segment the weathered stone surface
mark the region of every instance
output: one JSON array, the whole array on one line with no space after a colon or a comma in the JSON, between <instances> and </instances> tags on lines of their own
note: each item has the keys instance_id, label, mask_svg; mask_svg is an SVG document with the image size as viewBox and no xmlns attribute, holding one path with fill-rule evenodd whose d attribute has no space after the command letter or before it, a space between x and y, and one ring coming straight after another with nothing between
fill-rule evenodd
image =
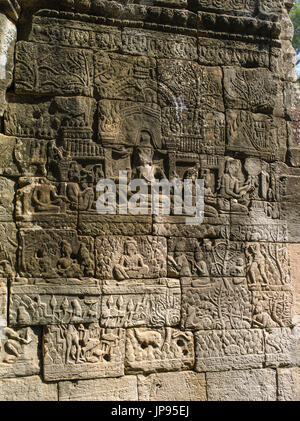
<instances>
[{"instance_id":1,"label":"weathered stone surface","mask_svg":"<svg viewBox=\"0 0 300 421\"><path fill-rule=\"evenodd\" d=\"M222 93L222 75L221 68L215 67L209 67L201 66L194 62L190 61L172 60L160 59L158 62L158 97L160 105L178 108L199 108L202 110L206 110L224 111L224 107Z\"/></svg>"},{"instance_id":2,"label":"weathered stone surface","mask_svg":"<svg viewBox=\"0 0 300 421\"><path fill-rule=\"evenodd\" d=\"M236 109L245 109L254 112L272 113L276 105L277 96L279 88L278 84L272 76L272 73L265 70L258 69L242 70L230 67L231 68L224 68L224 80L225 104L227 108Z\"/></svg>"},{"instance_id":3,"label":"weathered stone surface","mask_svg":"<svg viewBox=\"0 0 300 421\"><path fill-rule=\"evenodd\" d=\"M16 271L16 260L17 238L17 231L14 223L0 223L0 235L1 239L0 250L0 278L12 276Z\"/></svg>"},{"instance_id":4,"label":"weathered stone surface","mask_svg":"<svg viewBox=\"0 0 300 421\"><path fill-rule=\"evenodd\" d=\"M294 297L293 316L295 316L300 315L300 272L299 268L300 256L300 246L297 244L289 244L288 247L290 256L291 280L292 286L294 293Z\"/></svg>"},{"instance_id":5,"label":"weathered stone surface","mask_svg":"<svg viewBox=\"0 0 300 421\"><path fill-rule=\"evenodd\" d=\"M16 49L15 87L16 93L24 93L36 95L65 95L72 94L88 96L92 96L93 82L93 71L92 56L91 52L85 50L51 46L20 41L18 41Z\"/></svg>"},{"instance_id":6,"label":"weathered stone surface","mask_svg":"<svg viewBox=\"0 0 300 421\"><path fill-rule=\"evenodd\" d=\"M205 375L203 374L197 373L190 371L178 373L159 373L151 374L146 376L142 375L137 375L138 383L138 392L140 400L145 401L206 401L206 388Z\"/></svg>"},{"instance_id":7,"label":"weathered stone surface","mask_svg":"<svg viewBox=\"0 0 300 421\"><path fill-rule=\"evenodd\" d=\"M159 329L137 328L127 330L125 364L125 369L126 373L147 373L163 371L177 371L186 370L192 368L194 364L194 346L193 333L186 331L181 331L168 327Z\"/></svg>"},{"instance_id":8,"label":"weathered stone surface","mask_svg":"<svg viewBox=\"0 0 300 421\"><path fill-rule=\"evenodd\" d=\"M28 377L13 379L0 379L0 401L57 401L58 397L57 384L53 383L43 383L39 376L31 376L33 377Z\"/></svg>"},{"instance_id":9,"label":"weathered stone surface","mask_svg":"<svg viewBox=\"0 0 300 421\"><path fill-rule=\"evenodd\" d=\"M300 336L298 245L300 241L300 192L299 89L295 88L295 52L292 47L293 29L289 15L293 1L267 0L157 0L150 1L64 0L60 2L41 0L0 0L0 113L0 379L0 399L60 400L288 400L297 396ZM160 194L152 191L160 185Z\"/></svg>"},{"instance_id":10,"label":"weathered stone surface","mask_svg":"<svg viewBox=\"0 0 300 421\"><path fill-rule=\"evenodd\" d=\"M42 279L27 279L17 278L10 289L10 303L9 318L11 325L15 326L30 325L66 324L71 323L89 323L98 321L101 313L101 287L98 280L92 279L68 279L64 281L52 279L46 281Z\"/></svg>"},{"instance_id":11,"label":"weathered stone surface","mask_svg":"<svg viewBox=\"0 0 300 421\"><path fill-rule=\"evenodd\" d=\"M265 44L258 45L253 42L245 42L233 39L225 40L226 39L202 38L200 37L198 41L199 60L200 64L211 65L226 65L224 66L234 65L253 68L256 67L269 67L269 47Z\"/></svg>"},{"instance_id":12,"label":"weathered stone surface","mask_svg":"<svg viewBox=\"0 0 300 421\"><path fill-rule=\"evenodd\" d=\"M230 330L199 331L195 332L195 349L196 361L195 368L197 372L210 371L218 371L235 369L239 370L249 368L258 368L262 367L265 360L264 351L264 342L263 331L256 329L251 330L243 329Z\"/></svg>"},{"instance_id":13,"label":"weathered stone surface","mask_svg":"<svg viewBox=\"0 0 300 421\"><path fill-rule=\"evenodd\" d=\"M6 104L6 92L7 88L11 85L13 79L14 59L14 48L16 40L16 33L17 35L16 26L5 15L1 13L2 11L0 8L0 116L2 116L5 110Z\"/></svg>"},{"instance_id":14,"label":"weathered stone surface","mask_svg":"<svg viewBox=\"0 0 300 421\"><path fill-rule=\"evenodd\" d=\"M67 97L56 96L53 100L44 97L40 98L31 97L30 99L14 95L10 95L7 110L4 121L5 133L10 136L17 136L25 138L53 139L59 134L68 136L68 132L81 132L81 136L92 135L92 131L93 115L95 111L95 101L94 99L81 96ZM38 144L42 145L41 140Z\"/></svg>"},{"instance_id":15,"label":"weathered stone surface","mask_svg":"<svg viewBox=\"0 0 300 421\"><path fill-rule=\"evenodd\" d=\"M43 373L45 381L98 378L107 377L118 377L124 375L125 330L121 329L105 329L100 327L98 323L89 323L86 328L83 324L76 325L70 324L62 326L56 325L47 326L44 331L43 342Z\"/></svg>"},{"instance_id":16,"label":"weathered stone surface","mask_svg":"<svg viewBox=\"0 0 300 421\"><path fill-rule=\"evenodd\" d=\"M158 32L126 28L122 33L122 49L125 53L134 54L146 55L157 58L174 58L190 60L197 60L197 43L196 38L174 34L166 34Z\"/></svg>"},{"instance_id":17,"label":"weathered stone surface","mask_svg":"<svg viewBox=\"0 0 300 421\"><path fill-rule=\"evenodd\" d=\"M7 325L7 280L5 279L0 279L0 331L1 339L4 334L3 328Z\"/></svg>"},{"instance_id":18,"label":"weathered stone surface","mask_svg":"<svg viewBox=\"0 0 300 421\"><path fill-rule=\"evenodd\" d=\"M18 0L1 0L0 3L0 11L5 13L7 17L11 18L13 21L17 21L19 17L20 11L21 10L20 3Z\"/></svg>"},{"instance_id":19,"label":"weathered stone surface","mask_svg":"<svg viewBox=\"0 0 300 421\"><path fill-rule=\"evenodd\" d=\"M268 116L261 114L255 114L248 111L240 110L228 110L226 113L228 124L227 129L228 143L226 150L233 152L238 151L242 151L248 155L260 157L267 160L273 160L277 158L283 160L285 156L287 139L287 132L285 120L277 117Z\"/></svg>"},{"instance_id":20,"label":"weathered stone surface","mask_svg":"<svg viewBox=\"0 0 300 421\"><path fill-rule=\"evenodd\" d=\"M16 377L29 376L40 373L40 365L38 343L39 345L39 337L37 332L28 327L15 330L9 327L1 328L0 345L0 378L11 378Z\"/></svg>"},{"instance_id":21,"label":"weathered stone surface","mask_svg":"<svg viewBox=\"0 0 300 421\"><path fill-rule=\"evenodd\" d=\"M236 329L251 328L252 314L251 296L246 285L245 278L214 278L204 277L196 279L189 285L182 281L183 287L182 292L183 296L182 301L182 327L189 329Z\"/></svg>"},{"instance_id":22,"label":"weathered stone surface","mask_svg":"<svg viewBox=\"0 0 300 421\"><path fill-rule=\"evenodd\" d=\"M280 368L277 370L278 386L278 401L300 401L300 370L299 366L294 368Z\"/></svg>"},{"instance_id":23,"label":"weathered stone surface","mask_svg":"<svg viewBox=\"0 0 300 421\"><path fill-rule=\"evenodd\" d=\"M92 238L86 237L78 237L76 230L52 230L33 229L29 230L23 230L20 232L21 242L21 252L19 258L20 272L23 276L56 278L54 277L73 278L78 277L93 276L94 272L94 261L93 257L94 243Z\"/></svg>"},{"instance_id":24,"label":"weathered stone surface","mask_svg":"<svg viewBox=\"0 0 300 421\"><path fill-rule=\"evenodd\" d=\"M98 96L105 99L121 99L135 101L147 102L151 103L157 101L156 63L155 59L145 56L124 56L114 53L100 52L95 57L95 89Z\"/></svg>"},{"instance_id":25,"label":"weathered stone surface","mask_svg":"<svg viewBox=\"0 0 300 421\"><path fill-rule=\"evenodd\" d=\"M299 353L299 333L293 330L286 328L276 328L274 329L268 329L264 331L265 337L266 365L267 366L276 367L298 365L300 360Z\"/></svg>"},{"instance_id":26,"label":"weathered stone surface","mask_svg":"<svg viewBox=\"0 0 300 421\"><path fill-rule=\"evenodd\" d=\"M101 324L106 327L127 327L150 326L156 327L165 326L177 326L180 320L181 291L179 280L162 278L155 280L149 280L137 281L131 280L120 283L117 281L104 281L103 286L102 308L101 315Z\"/></svg>"},{"instance_id":27,"label":"weathered stone surface","mask_svg":"<svg viewBox=\"0 0 300 421\"><path fill-rule=\"evenodd\" d=\"M215 373L207 373L207 388L208 400L217 401L276 401L276 371L268 369L259 369L261 370L234 371Z\"/></svg>"},{"instance_id":28,"label":"weathered stone surface","mask_svg":"<svg viewBox=\"0 0 300 421\"><path fill-rule=\"evenodd\" d=\"M121 46L121 31L116 28L109 27L69 20L70 19L61 19L38 16L34 16L33 21L32 29L30 34L29 41L54 45L58 44L62 46L71 47L98 49L106 51L117 51Z\"/></svg>"},{"instance_id":29,"label":"weathered stone surface","mask_svg":"<svg viewBox=\"0 0 300 421\"><path fill-rule=\"evenodd\" d=\"M96 238L96 260L97 264L96 273L102 279L114 279L121 281L128 279L143 278L157 278L166 276L166 257L167 247L165 238L161 237L141 236L132 237L107 236Z\"/></svg>"},{"instance_id":30,"label":"weathered stone surface","mask_svg":"<svg viewBox=\"0 0 300 421\"><path fill-rule=\"evenodd\" d=\"M13 219L14 205L13 207L15 192L15 184L13 181L3 177L0 177L0 221L3 222L9 222L13 220Z\"/></svg>"},{"instance_id":31,"label":"weathered stone surface","mask_svg":"<svg viewBox=\"0 0 300 421\"><path fill-rule=\"evenodd\" d=\"M59 382L58 386L59 388L59 400L62 401L137 401L138 397L137 380L136 376L124 376L119 378L83 380L68 382Z\"/></svg>"}]
</instances>

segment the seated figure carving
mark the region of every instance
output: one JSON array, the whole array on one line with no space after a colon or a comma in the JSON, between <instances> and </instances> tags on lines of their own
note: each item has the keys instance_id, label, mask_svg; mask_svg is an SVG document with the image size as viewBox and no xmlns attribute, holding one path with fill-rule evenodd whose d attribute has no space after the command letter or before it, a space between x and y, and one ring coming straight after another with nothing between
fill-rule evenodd
<instances>
[{"instance_id":1,"label":"seated figure carving","mask_svg":"<svg viewBox=\"0 0 300 421\"><path fill-rule=\"evenodd\" d=\"M248 205L247 194L253 190L253 185L249 182L241 182L240 175L242 174L240 161L232 158L227 158L225 166L225 170L219 181L219 192L224 199L219 200L219 205L222 212L229 211L240 214L248 214Z\"/></svg>"},{"instance_id":2,"label":"seated figure carving","mask_svg":"<svg viewBox=\"0 0 300 421\"><path fill-rule=\"evenodd\" d=\"M124 248L125 254L121 258L118 264L114 265L114 273L117 280L122 280L136 277L140 277L141 275L145 275L149 272L149 267L144 263L143 258L137 251L138 248L135 240L129 240L125 243Z\"/></svg>"},{"instance_id":3,"label":"seated figure carving","mask_svg":"<svg viewBox=\"0 0 300 421\"><path fill-rule=\"evenodd\" d=\"M35 211L40 212L53 212L58 213L63 210L64 204L64 197L58 195L55 186L51 185L47 179L42 179L38 185L34 188L32 196L32 201Z\"/></svg>"}]
</instances>

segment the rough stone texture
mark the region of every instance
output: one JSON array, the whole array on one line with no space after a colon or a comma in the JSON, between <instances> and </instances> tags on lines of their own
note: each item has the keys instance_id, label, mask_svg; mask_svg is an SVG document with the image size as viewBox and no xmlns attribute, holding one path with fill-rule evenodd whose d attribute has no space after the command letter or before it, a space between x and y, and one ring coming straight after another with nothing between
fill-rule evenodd
<instances>
[{"instance_id":1,"label":"rough stone texture","mask_svg":"<svg viewBox=\"0 0 300 421\"><path fill-rule=\"evenodd\" d=\"M18 377L25 376L29 376L40 373L40 365L38 345L39 339L37 332L28 327L15 330L9 327L4 327L2 330L2 334L0 338L0 378L8 378L18 376Z\"/></svg>"},{"instance_id":2,"label":"rough stone texture","mask_svg":"<svg viewBox=\"0 0 300 421\"><path fill-rule=\"evenodd\" d=\"M138 375L138 389L139 399L143 401L206 401L206 386L204 374L200 374L190 371L177 373L163 373L151 374L147 376Z\"/></svg>"},{"instance_id":3,"label":"rough stone texture","mask_svg":"<svg viewBox=\"0 0 300 421\"><path fill-rule=\"evenodd\" d=\"M151 1L65 0L0 0L0 384L0 399L123 400L289 400L297 396L300 337L299 253L300 235L300 93L295 87L295 54L291 42L294 31L288 15L293 2L276 0L155 0ZM152 202L150 183L176 179L182 182L204 179L203 223L193 225L186 224L191 211L174 212L177 199L172 187L169 199L171 211L163 215L144 212ZM133 185L139 178L145 182L140 192L140 210L130 213L137 198L132 191L127 194L124 187ZM99 179L116 182L103 196ZM108 214L99 214L99 202L110 206ZM111 204L113 196L126 204ZM196 196L195 188L186 186L192 196Z\"/></svg>"},{"instance_id":4,"label":"rough stone texture","mask_svg":"<svg viewBox=\"0 0 300 421\"><path fill-rule=\"evenodd\" d=\"M242 371L244 370L213 373L207 373L207 390L208 400L217 401L276 401L276 371L268 369L261 369L259 370Z\"/></svg>"},{"instance_id":5,"label":"rough stone texture","mask_svg":"<svg viewBox=\"0 0 300 421\"><path fill-rule=\"evenodd\" d=\"M277 370L278 382L278 400L283 401L300 401L300 370L299 366L294 368L282 368Z\"/></svg>"},{"instance_id":6,"label":"rough stone texture","mask_svg":"<svg viewBox=\"0 0 300 421\"><path fill-rule=\"evenodd\" d=\"M68 382L59 382L58 386L59 388L59 400L62 401L137 401L138 397L137 380L136 376L124 376L126 377L117 378L103 379L87 380Z\"/></svg>"},{"instance_id":7,"label":"rough stone texture","mask_svg":"<svg viewBox=\"0 0 300 421\"><path fill-rule=\"evenodd\" d=\"M17 35L16 26L2 13L0 8L0 116L2 116L5 110L6 104L6 90L11 84L13 79L14 57L14 48L16 40L16 33Z\"/></svg>"},{"instance_id":8,"label":"rough stone texture","mask_svg":"<svg viewBox=\"0 0 300 421\"><path fill-rule=\"evenodd\" d=\"M14 379L0 379L0 400L3 401L57 401L58 397L57 384L49 383L45 383L37 376L30 377L26 377Z\"/></svg>"}]
</instances>

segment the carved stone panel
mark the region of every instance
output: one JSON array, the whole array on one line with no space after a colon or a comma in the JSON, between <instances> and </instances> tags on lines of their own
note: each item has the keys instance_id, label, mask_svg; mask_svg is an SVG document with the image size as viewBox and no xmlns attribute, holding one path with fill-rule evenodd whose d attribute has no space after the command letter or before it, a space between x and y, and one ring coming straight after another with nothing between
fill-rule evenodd
<instances>
[{"instance_id":1,"label":"carved stone panel","mask_svg":"<svg viewBox=\"0 0 300 421\"><path fill-rule=\"evenodd\" d=\"M261 290L289 290L291 281L289 270L289 258L287 245L283 244L272 244L260 243L247 243L245 252L247 260L247 280L249 289L254 290L256 289Z\"/></svg>"},{"instance_id":2,"label":"carved stone panel","mask_svg":"<svg viewBox=\"0 0 300 421\"><path fill-rule=\"evenodd\" d=\"M252 311L251 296L247 288L245 278L225 278L202 278L189 282L189 286L183 284L182 315L182 327L186 329L242 329L251 327Z\"/></svg>"},{"instance_id":3,"label":"carved stone panel","mask_svg":"<svg viewBox=\"0 0 300 421\"><path fill-rule=\"evenodd\" d=\"M101 325L105 327L127 327L150 326L156 327L165 326L177 326L180 320L181 291L179 281L174 279L167 279L163 278L155 281L142 280L144 281L125 280L121 283L114 281L105 281L103 285L102 310L101 317Z\"/></svg>"},{"instance_id":4,"label":"carved stone panel","mask_svg":"<svg viewBox=\"0 0 300 421\"><path fill-rule=\"evenodd\" d=\"M47 381L77 379L86 379L108 377L118 377L124 375L124 368L123 364L125 347L125 330L117 328L118 329L101 328L98 323L91 323L89 324L70 324L61 326L57 325L52 325L45 327L43 339L43 361L44 379Z\"/></svg>"},{"instance_id":5,"label":"carved stone panel","mask_svg":"<svg viewBox=\"0 0 300 421\"><path fill-rule=\"evenodd\" d=\"M168 327L159 329L137 328L127 330L126 344L125 367L127 373L147 373L163 371L175 371L186 370L192 368L194 364L194 346L193 333L186 331L182 331Z\"/></svg>"},{"instance_id":6,"label":"carved stone panel","mask_svg":"<svg viewBox=\"0 0 300 421\"><path fill-rule=\"evenodd\" d=\"M145 56L128 56L104 52L100 52L95 55L95 89L98 96L105 99L121 99L134 101L149 102L149 103L156 102L157 93L156 70L156 64L155 59Z\"/></svg>"},{"instance_id":7,"label":"carved stone panel","mask_svg":"<svg viewBox=\"0 0 300 421\"><path fill-rule=\"evenodd\" d=\"M161 237L143 236L138 236L134 238L130 237L112 236L97 237L95 245L96 253L96 272L98 277L102 279L115 279L119 281L130 279L149 279L162 277L166 276L167 245L165 238Z\"/></svg>"},{"instance_id":8,"label":"carved stone panel","mask_svg":"<svg viewBox=\"0 0 300 421\"><path fill-rule=\"evenodd\" d=\"M247 153L247 155L258 156L267 160L284 159L286 148L287 134L286 123L284 119L258 114L254 114L250 112L242 110L236 111L230 110L226 112L226 116L228 124L227 128L228 144L226 150L233 152L240 151Z\"/></svg>"},{"instance_id":9,"label":"carved stone panel","mask_svg":"<svg viewBox=\"0 0 300 421\"><path fill-rule=\"evenodd\" d=\"M192 61L170 60L162 59L158 61L158 98L160 106L167 106L177 108L179 113L181 109L190 108L199 108L202 110L224 111L224 107L222 93L222 73L221 68L215 67L209 67L201 66Z\"/></svg>"},{"instance_id":10,"label":"carved stone panel","mask_svg":"<svg viewBox=\"0 0 300 421\"><path fill-rule=\"evenodd\" d=\"M278 83L269 71L260 69L242 70L230 67L224 69L224 80L225 104L227 108L236 109L244 109L255 112L268 113L272 113L276 105L276 102L279 89Z\"/></svg>"},{"instance_id":11,"label":"carved stone panel","mask_svg":"<svg viewBox=\"0 0 300 421\"><path fill-rule=\"evenodd\" d=\"M197 372L218 371L235 369L239 370L244 369L258 368L262 367L265 360L264 349L264 338L262 330L257 329L251 330L245 329L228 330L198 331L195 335L195 339L196 349L195 347L196 362L195 367Z\"/></svg>"},{"instance_id":12,"label":"carved stone panel","mask_svg":"<svg viewBox=\"0 0 300 421\"><path fill-rule=\"evenodd\" d=\"M199 242L199 241L193 238L171 238L168 242L168 270L169 276L208 278L202 281L204 285L209 281L209 277L221 277L226 276L245 277L245 248L243 243L231 242L221 239L211 240L210 238L206 238Z\"/></svg>"},{"instance_id":13,"label":"carved stone panel","mask_svg":"<svg viewBox=\"0 0 300 421\"><path fill-rule=\"evenodd\" d=\"M13 283L10 292L11 293L10 312L9 311L11 325L36 325L59 324L65 325L69 323L86 323L95 322L100 319L101 303L101 287L96 279L88 279L78 280L74 279L62 280L49 280L46 282L42 279L25 279L19 278L18 281Z\"/></svg>"},{"instance_id":14,"label":"carved stone panel","mask_svg":"<svg viewBox=\"0 0 300 421\"><path fill-rule=\"evenodd\" d=\"M122 49L125 53L132 54L146 55L157 58L176 58L180 59L193 60L197 59L197 45L196 38L192 37L184 36L177 34L167 34L159 32L149 31L138 29L125 28L122 34Z\"/></svg>"},{"instance_id":15,"label":"carved stone panel","mask_svg":"<svg viewBox=\"0 0 300 421\"><path fill-rule=\"evenodd\" d=\"M233 65L252 68L259 67L269 68L269 46L266 44L262 44L258 45L252 42L246 42L235 40L233 36L230 40L210 38L204 38L200 37L198 41L198 51L200 64L209 65L218 65L233 66Z\"/></svg>"},{"instance_id":16,"label":"carved stone panel","mask_svg":"<svg viewBox=\"0 0 300 421\"><path fill-rule=\"evenodd\" d=\"M24 230L20 231L21 247L19 258L20 274L25 277L40 277L42 276L50 278L60 277L67 278L93 276L94 272L94 248L93 239L88 237L79 237L75 230L49 230L34 229L30 230Z\"/></svg>"},{"instance_id":17,"label":"carved stone panel","mask_svg":"<svg viewBox=\"0 0 300 421\"><path fill-rule=\"evenodd\" d=\"M17 93L24 93L36 95L65 95L72 94L88 96L92 96L93 92L93 64L92 53L86 50L45 45L19 41L16 48L15 88Z\"/></svg>"},{"instance_id":18,"label":"carved stone panel","mask_svg":"<svg viewBox=\"0 0 300 421\"><path fill-rule=\"evenodd\" d=\"M0 378L5 378L27 376L39 374L40 370L39 352L38 347L39 341L39 337L37 332L28 327L15 330L10 327L1 328L0 347Z\"/></svg>"},{"instance_id":19,"label":"carved stone panel","mask_svg":"<svg viewBox=\"0 0 300 421\"><path fill-rule=\"evenodd\" d=\"M34 16L32 28L29 39L31 42L43 43L68 47L88 48L97 50L100 49L106 51L117 51L121 46L121 31L116 28L108 27L100 25L67 19L60 19L41 16Z\"/></svg>"}]
</instances>

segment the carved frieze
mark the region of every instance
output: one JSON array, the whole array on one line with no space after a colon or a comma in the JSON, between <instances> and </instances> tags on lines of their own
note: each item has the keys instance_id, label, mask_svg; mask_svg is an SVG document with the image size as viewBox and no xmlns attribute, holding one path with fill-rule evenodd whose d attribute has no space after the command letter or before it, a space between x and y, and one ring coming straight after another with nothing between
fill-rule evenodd
<instances>
[{"instance_id":1,"label":"carved frieze","mask_svg":"<svg viewBox=\"0 0 300 421\"><path fill-rule=\"evenodd\" d=\"M20 249L19 260L20 274L25 277L37 277L60 278L85 277L85 276L92 277L94 273L94 248L93 239L88 237L79 237L75 230L56 230L28 229L20 231Z\"/></svg>"},{"instance_id":2,"label":"carved frieze","mask_svg":"<svg viewBox=\"0 0 300 421\"><path fill-rule=\"evenodd\" d=\"M32 279L28 279L16 278L10 290L10 308L9 315L11 325L24 326L56 324L65 325L69 323L89 323L99 321L101 312L101 286L97 280L93 279L85 279L81 280L73 279L67 279L63 281L54 280Z\"/></svg>"},{"instance_id":3,"label":"carved frieze","mask_svg":"<svg viewBox=\"0 0 300 421\"><path fill-rule=\"evenodd\" d=\"M180 320L181 292L179 281L174 279L167 279L163 278L156 281L149 281L145 280L139 281L123 281L121 285L115 281L104 281L103 286L101 325L107 327L127 327L150 326L156 327L165 326L177 326Z\"/></svg>"},{"instance_id":4,"label":"carved frieze","mask_svg":"<svg viewBox=\"0 0 300 421\"><path fill-rule=\"evenodd\" d=\"M226 330L218 330L198 331L195 335L195 349L196 361L195 368L197 372L208 371L218 371L236 369L236 370L256 368L261 368L265 360L264 349L264 340L263 331L258 329L248 330L250 329L236 329L232 330L228 329Z\"/></svg>"},{"instance_id":5,"label":"carved frieze","mask_svg":"<svg viewBox=\"0 0 300 421\"><path fill-rule=\"evenodd\" d=\"M94 322L95 323L83 324L51 325L44 328L43 345L43 365L44 379L47 381L75 379L87 379L107 377L118 377L124 375L125 330L118 328L101 328L98 323Z\"/></svg>"},{"instance_id":6,"label":"carved frieze","mask_svg":"<svg viewBox=\"0 0 300 421\"><path fill-rule=\"evenodd\" d=\"M65 95L72 94L88 96L92 96L93 92L93 79L94 73L92 52L86 50L45 45L19 41L16 48L15 87L16 93L24 93L36 95Z\"/></svg>"},{"instance_id":7,"label":"carved frieze","mask_svg":"<svg viewBox=\"0 0 300 421\"><path fill-rule=\"evenodd\" d=\"M143 373L161 371L177 371L186 370L194 366L194 346L193 333L186 331L182 331L168 327L160 329L139 328L127 329L125 363L125 369L127 373Z\"/></svg>"},{"instance_id":8,"label":"carved frieze","mask_svg":"<svg viewBox=\"0 0 300 421\"><path fill-rule=\"evenodd\" d=\"M115 236L107 236L103 237L97 237L95 245L96 255L96 273L99 278L104 279L115 279L121 282L128 279L147 279L158 278L166 276L167 252L167 248L166 239L162 237L146 236L127 237Z\"/></svg>"}]
</instances>

